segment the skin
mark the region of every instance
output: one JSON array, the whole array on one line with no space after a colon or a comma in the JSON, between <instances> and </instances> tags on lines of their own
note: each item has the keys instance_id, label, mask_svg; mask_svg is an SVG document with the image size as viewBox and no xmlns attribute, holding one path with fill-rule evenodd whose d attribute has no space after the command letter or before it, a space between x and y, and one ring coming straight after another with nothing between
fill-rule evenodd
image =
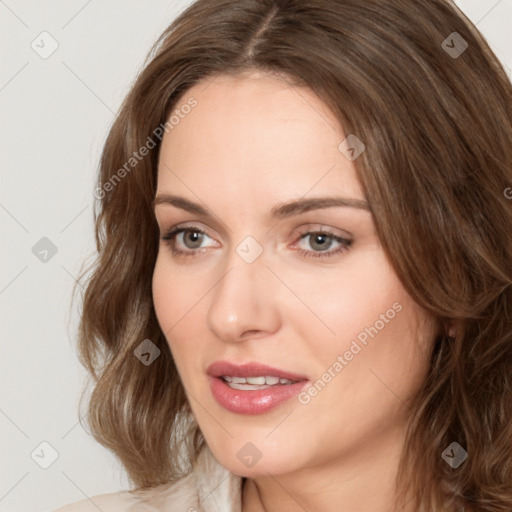
<instances>
[{"instance_id":1,"label":"skin","mask_svg":"<svg viewBox=\"0 0 512 512\"><path fill-rule=\"evenodd\" d=\"M268 213L276 204L305 197L334 196L366 200L354 165L337 148L347 135L323 102L308 89L292 87L282 78L256 72L236 77L221 76L195 85L184 94L182 103L193 96L199 104L163 137L159 162L157 195L173 193L207 207L213 216L207 219L165 203L154 207L161 234L184 222L208 233L196 242L189 232L174 239L174 247L200 255L174 256L169 243L161 242L153 279L153 297L157 317L174 357L193 412L209 446L218 461L235 474L247 477L243 489L243 512L263 511L382 512L390 510L395 473L402 446L408 410L407 403L425 378L427 367L426 353L435 333L434 320L409 297L382 250L370 211L351 207L321 208L277 221L268 219ZM314 384L351 345L358 334L374 324L396 302L401 308L309 403L303 405L295 397L263 415L243 415L227 411L216 402L210 391L206 370L213 361L226 360L238 363L254 361L306 375ZM235 249L249 235L264 249L253 263L245 262ZM332 254L341 244L328 238L323 250L315 242L315 233L325 228L353 242L340 254ZM249 441L262 453L261 459L249 469L236 454ZM318 258L302 255L299 250L314 254L331 251L332 257Z\"/></svg>"}]
</instances>

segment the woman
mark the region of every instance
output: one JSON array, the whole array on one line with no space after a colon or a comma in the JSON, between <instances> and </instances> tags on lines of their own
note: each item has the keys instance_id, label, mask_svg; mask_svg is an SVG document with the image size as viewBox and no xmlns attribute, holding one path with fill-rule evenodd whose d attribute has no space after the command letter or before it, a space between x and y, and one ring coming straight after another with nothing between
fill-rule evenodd
<instances>
[{"instance_id":1,"label":"woman","mask_svg":"<svg viewBox=\"0 0 512 512\"><path fill-rule=\"evenodd\" d=\"M277 511L510 511L512 507L512 202L512 88L504 70L475 27L449 0L414 2L404 0L198 0L163 33L123 105L105 144L98 186L97 241L99 256L85 292L79 342L81 361L96 379L89 403L88 423L95 438L118 457L132 481L134 490L94 497L58 510L63 511L185 511L248 512Z\"/></svg>"}]
</instances>

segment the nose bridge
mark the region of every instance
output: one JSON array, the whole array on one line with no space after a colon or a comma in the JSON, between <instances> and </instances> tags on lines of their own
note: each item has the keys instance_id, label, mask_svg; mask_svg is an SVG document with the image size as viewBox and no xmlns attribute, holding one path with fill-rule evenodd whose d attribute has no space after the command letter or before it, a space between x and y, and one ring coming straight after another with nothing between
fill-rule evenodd
<instances>
[{"instance_id":1,"label":"nose bridge","mask_svg":"<svg viewBox=\"0 0 512 512\"><path fill-rule=\"evenodd\" d=\"M227 259L224 273L214 287L207 317L208 326L219 338L229 341L237 341L246 331L272 331L277 328L278 314L272 291L272 274L267 267L267 259L260 244L251 237L247 237L235 247L231 251Z\"/></svg>"}]
</instances>

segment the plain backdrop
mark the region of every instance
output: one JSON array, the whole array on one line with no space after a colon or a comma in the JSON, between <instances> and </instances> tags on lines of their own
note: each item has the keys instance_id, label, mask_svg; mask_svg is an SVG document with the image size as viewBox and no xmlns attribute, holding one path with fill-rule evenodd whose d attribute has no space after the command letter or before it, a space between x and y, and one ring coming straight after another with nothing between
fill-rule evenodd
<instances>
[{"instance_id":1,"label":"plain backdrop","mask_svg":"<svg viewBox=\"0 0 512 512\"><path fill-rule=\"evenodd\" d=\"M128 488L126 475L111 453L94 441L78 423L78 400L86 375L76 356L74 345L78 311L70 308L72 287L82 263L94 250L93 227L94 180L102 144L119 105L136 75L151 44L176 15L192 2L188 0L155 0L151 2L119 0L0 0L1 65L0 70L0 169L1 173L0 220L3 236L0 280L1 342L0 428L1 432L0 512L44 512L87 497ZM482 32L512 77L512 0L458 0L458 4Z\"/></svg>"}]
</instances>

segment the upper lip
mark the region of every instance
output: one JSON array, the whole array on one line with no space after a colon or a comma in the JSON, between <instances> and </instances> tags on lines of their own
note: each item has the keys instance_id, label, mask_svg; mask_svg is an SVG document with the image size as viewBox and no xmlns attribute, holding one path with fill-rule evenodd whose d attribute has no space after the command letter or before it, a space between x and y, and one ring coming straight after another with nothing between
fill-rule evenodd
<instances>
[{"instance_id":1,"label":"upper lip","mask_svg":"<svg viewBox=\"0 0 512 512\"><path fill-rule=\"evenodd\" d=\"M229 376L238 377L248 377L269 376L273 376L290 380L308 380L306 376L285 371L278 368L255 362L250 362L242 364L235 364L225 361L218 361L209 365L207 369L207 374L213 377Z\"/></svg>"}]
</instances>

